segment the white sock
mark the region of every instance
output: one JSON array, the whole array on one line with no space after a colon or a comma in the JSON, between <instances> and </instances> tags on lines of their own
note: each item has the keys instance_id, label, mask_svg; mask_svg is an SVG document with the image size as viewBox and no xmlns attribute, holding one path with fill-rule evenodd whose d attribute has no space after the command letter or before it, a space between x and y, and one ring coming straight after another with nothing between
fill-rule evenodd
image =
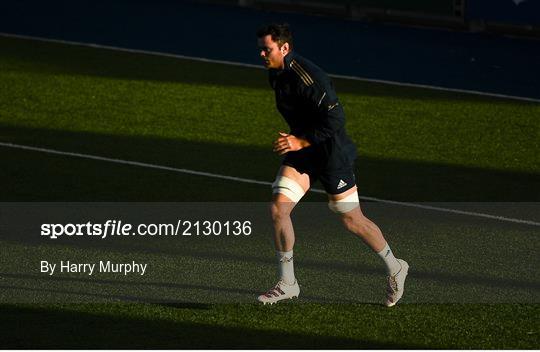
<instances>
[{"instance_id":1,"label":"white sock","mask_svg":"<svg viewBox=\"0 0 540 352\"><path fill-rule=\"evenodd\" d=\"M388 242L383 249L383 250L377 253L383 260L385 263L387 269L388 275L392 275L392 276L399 272L401 268L401 264L398 262L388 244Z\"/></svg>"},{"instance_id":2,"label":"white sock","mask_svg":"<svg viewBox=\"0 0 540 352\"><path fill-rule=\"evenodd\" d=\"M293 250L285 252L277 251L276 252L279 263L279 269L280 279L286 283L286 284L290 285L294 284L295 280L294 272L293 257Z\"/></svg>"}]
</instances>

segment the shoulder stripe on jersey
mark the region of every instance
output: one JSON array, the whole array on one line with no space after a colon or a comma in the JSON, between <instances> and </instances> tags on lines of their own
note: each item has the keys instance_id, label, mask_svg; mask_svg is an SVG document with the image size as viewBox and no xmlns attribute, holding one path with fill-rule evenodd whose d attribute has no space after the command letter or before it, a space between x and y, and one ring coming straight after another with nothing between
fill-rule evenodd
<instances>
[{"instance_id":1,"label":"shoulder stripe on jersey","mask_svg":"<svg viewBox=\"0 0 540 352\"><path fill-rule=\"evenodd\" d=\"M311 81L309 76L308 76L297 67L296 65L292 64L291 63L291 68L297 73L305 84L309 86L309 85L313 84L312 79Z\"/></svg>"},{"instance_id":2,"label":"shoulder stripe on jersey","mask_svg":"<svg viewBox=\"0 0 540 352\"><path fill-rule=\"evenodd\" d=\"M312 85L314 82L310 75L294 60L292 60L290 66L301 78L306 85Z\"/></svg>"},{"instance_id":3,"label":"shoulder stripe on jersey","mask_svg":"<svg viewBox=\"0 0 540 352\"><path fill-rule=\"evenodd\" d=\"M314 82L310 75L306 72L304 68L294 60L292 60L291 64L291 68L293 68L301 77L307 85L310 85L314 83Z\"/></svg>"},{"instance_id":4,"label":"shoulder stripe on jersey","mask_svg":"<svg viewBox=\"0 0 540 352\"><path fill-rule=\"evenodd\" d=\"M299 70L302 71L309 80L310 81L313 83L314 82L312 78L302 66L298 64L295 65L297 65Z\"/></svg>"}]
</instances>

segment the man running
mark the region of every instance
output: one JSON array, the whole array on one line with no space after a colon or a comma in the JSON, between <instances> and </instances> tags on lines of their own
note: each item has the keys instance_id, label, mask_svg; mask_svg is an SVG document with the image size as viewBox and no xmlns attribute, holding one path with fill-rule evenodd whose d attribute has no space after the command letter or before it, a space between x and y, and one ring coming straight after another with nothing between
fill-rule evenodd
<instances>
[{"instance_id":1,"label":"man running","mask_svg":"<svg viewBox=\"0 0 540 352\"><path fill-rule=\"evenodd\" d=\"M363 215L360 207L353 167L356 156L356 147L346 134L344 110L339 102L331 81L325 72L310 61L293 52L293 38L287 25L272 24L261 28L257 32L258 43L260 54L269 73L270 83L275 92L276 106L290 127L290 133L279 132L279 136L273 144L273 151L280 155L285 155L275 181L272 186L273 194L271 213L274 226L274 240L279 264L280 278L276 285L257 299L264 304L272 304L282 300L298 297L300 289L294 274L293 251L295 236L290 215L295 206L316 180L320 181L328 195L330 209L339 215L346 229L358 236L375 252L381 257L386 266L388 275L385 305L389 307L394 306L403 295L405 282L409 266L404 260L395 258L379 227Z\"/></svg>"}]
</instances>

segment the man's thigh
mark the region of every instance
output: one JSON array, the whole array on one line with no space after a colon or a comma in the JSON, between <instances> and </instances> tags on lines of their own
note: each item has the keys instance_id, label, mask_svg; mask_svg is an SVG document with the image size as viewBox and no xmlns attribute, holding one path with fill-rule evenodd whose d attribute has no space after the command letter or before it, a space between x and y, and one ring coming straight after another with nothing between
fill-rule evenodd
<instances>
[{"instance_id":1,"label":"man's thigh","mask_svg":"<svg viewBox=\"0 0 540 352\"><path fill-rule=\"evenodd\" d=\"M310 176L306 173L301 173L293 167L286 165L282 165L278 171L277 176L276 174L276 179L280 177L285 177L292 180L298 184L304 191L304 193L308 191L310 187Z\"/></svg>"}]
</instances>

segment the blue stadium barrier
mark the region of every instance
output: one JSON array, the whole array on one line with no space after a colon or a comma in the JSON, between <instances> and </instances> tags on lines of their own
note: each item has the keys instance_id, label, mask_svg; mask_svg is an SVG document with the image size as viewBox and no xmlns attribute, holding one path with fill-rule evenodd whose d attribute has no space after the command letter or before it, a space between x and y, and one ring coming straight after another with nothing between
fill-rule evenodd
<instances>
[{"instance_id":1,"label":"blue stadium barrier","mask_svg":"<svg viewBox=\"0 0 540 352\"><path fill-rule=\"evenodd\" d=\"M514 25L531 26L540 26L540 0L467 0L465 3L466 8L465 13L465 19L468 21L480 21Z\"/></svg>"}]
</instances>

